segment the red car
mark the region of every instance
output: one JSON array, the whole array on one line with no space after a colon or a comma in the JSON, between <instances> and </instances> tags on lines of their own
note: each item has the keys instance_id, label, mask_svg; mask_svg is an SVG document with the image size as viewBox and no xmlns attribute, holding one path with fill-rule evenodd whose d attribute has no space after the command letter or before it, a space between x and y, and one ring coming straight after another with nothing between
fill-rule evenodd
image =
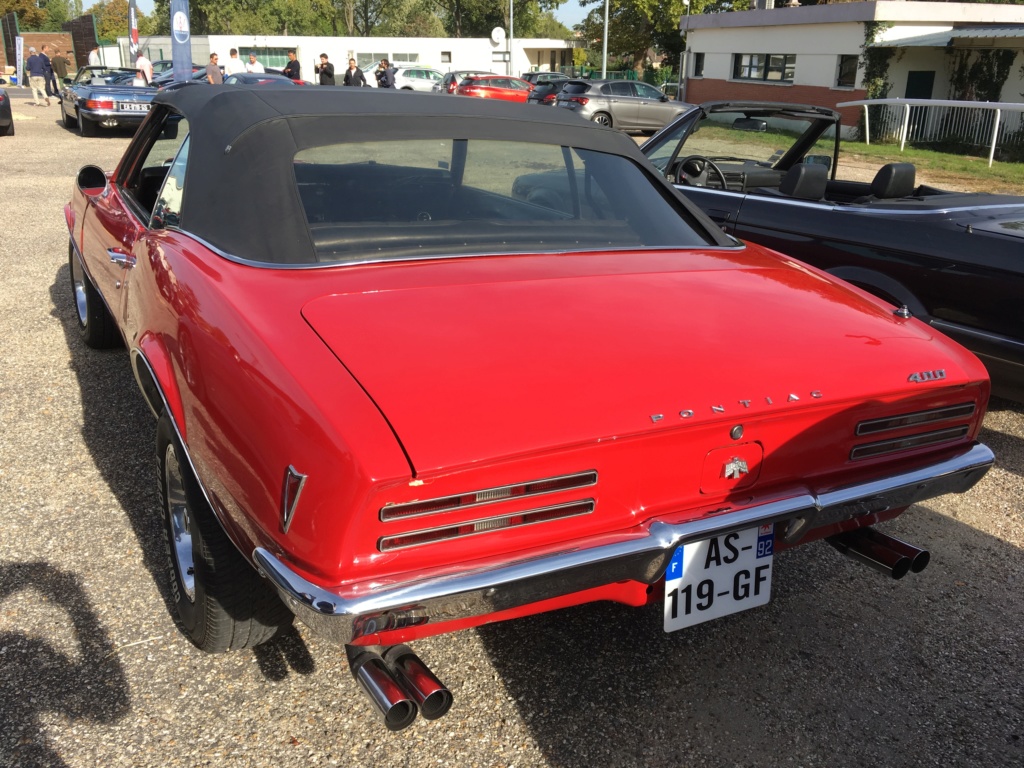
<instances>
[{"instance_id":1,"label":"red car","mask_svg":"<svg viewBox=\"0 0 1024 768\"><path fill-rule=\"evenodd\" d=\"M67 208L72 305L86 346L126 346L140 389L155 416L168 594L186 636L207 652L250 647L273 637L296 616L348 652L351 669L391 729L447 712L452 695L405 642L601 599L637 606L661 603L667 632L768 602L776 551L821 540L893 577L924 568L929 554L874 528L922 499L969 489L992 464L992 453L977 441L990 390L986 371L973 355L899 309L803 264L726 235L651 167L632 140L559 110L531 110L479 100L361 89L185 88L160 94L113 173L85 166ZM564 177L558 200L529 199L522 181L543 173ZM225 178L246 195L222 195Z\"/></svg>"},{"instance_id":2,"label":"red car","mask_svg":"<svg viewBox=\"0 0 1024 768\"><path fill-rule=\"evenodd\" d=\"M519 78L497 75L479 75L465 78L458 85L456 92L459 95L525 103L528 99L530 92L534 89L534 85Z\"/></svg>"}]
</instances>

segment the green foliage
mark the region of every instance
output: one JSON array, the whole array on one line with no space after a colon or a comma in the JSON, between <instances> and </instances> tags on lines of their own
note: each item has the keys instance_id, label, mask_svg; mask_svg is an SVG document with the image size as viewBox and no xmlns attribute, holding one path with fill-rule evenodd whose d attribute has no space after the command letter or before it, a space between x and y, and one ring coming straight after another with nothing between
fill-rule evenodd
<instances>
[{"instance_id":1,"label":"green foliage","mask_svg":"<svg viewBox=\"0 0 1024 768\"><path fill-rule=\"evenodd\" d=\"M43 30L47 20L46 10L39 8L33 0L0 0L0 17L10 12L16 13L20 32Z\"/></svg>"},{"instance_id":2,"label":"green foliage","mask_svg":"<svg viewBox=\"0 0 1024 768\"><path fill-rule=\"evenodd\" d=\"M435 0L431 0L443 23L448 35L455 37L488 37L493 28L500 27L508 32L510 25L508 0ZM561 5L566 0L513 0L512 7L514 27L513 32L516 37L544 37L537 30L551 30L552 17L545 22L545 13Z\"/></svg>"},{"instance_id":3,"label":"green foliage","mask_svg":"<svg viewBox=\"0 0 1024 768\"><path fill-rule=\"evenodd\" d=\"M976 51L951 49L946 52L951 59L950 99L973 101L1000 101L1003 87L1009 75L1013 63L1017 55L1017 51L1004 49L996 50L980 50Z\"/></svg>"},{"instance_id":4,"label":"green foliage","mask_svg":"<svg viewBox=\"0 0 1024 768\"><path fill-rule=\"evenodd\" d=\"M672 60L677 60L682 47L679 25L680 18L685 15L686 9L683 0L611 0L609 8L608 54L626 55L629 59L629 67L639 73L644 67L649 49L656 48L663 52ZM581 5L594 7L587 16L577 27L595 50L601 50L604 33L604 0L580 0ZM692 0L691 15L699 13L706 7L712 5L711 0Z\"/></svg>"},{"instance_id":5,"label":"green foliage","mask_svg":"<svg viewBox=\"0 0 1024 768\"><path fill-rule=\"evenodd\" d=\"M888 22L864 22L865 34L860 63L864 70L863 84L868 98L887 98L893 84L888 79L889 64L896 53L896 48L878 47L871 47L877 40L883 31L893 26Z\"/></svg>"}]
</instances>

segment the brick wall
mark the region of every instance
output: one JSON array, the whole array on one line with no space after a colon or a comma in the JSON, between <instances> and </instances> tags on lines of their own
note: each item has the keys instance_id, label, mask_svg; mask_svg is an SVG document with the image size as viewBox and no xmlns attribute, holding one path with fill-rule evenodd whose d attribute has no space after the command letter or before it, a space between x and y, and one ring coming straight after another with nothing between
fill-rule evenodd
<instances>
[{"instance_id":1,"label":"brick wall","mask_svg":"<svg viewBox=\"0 0 1024 768\"><path fill-rule=\"evenodd\" d=\"M732 100L740 100L799 103L836 109L836 103L866 99L866 93L863 89L837 90L825 87L800 85L782 86L704 78L688 80L686 98L689 103L701 103L707 101ZM838 110L842 116L842 124L848 126L856 126L862 109L858 107L848 107Z\"/></svg>"},{"instance_id":2,"label":"brick wall","mask_svg":"<svg viewBox=\"0 0 1024 768\"><path fill-rule=\"evenodd\" d=\"M56 48L64 52L72 50L72 41L71 34L66 32L25 32L21 35L24 39L24 56L27 61L29 47L34 47L40 52L43 44L51 46L51 51ZM15 62L6 60L5 46L0 46L0 67L15 66ZM68 55L67 58L74 63L74 56Z\"/></svg>"}]
</instances>

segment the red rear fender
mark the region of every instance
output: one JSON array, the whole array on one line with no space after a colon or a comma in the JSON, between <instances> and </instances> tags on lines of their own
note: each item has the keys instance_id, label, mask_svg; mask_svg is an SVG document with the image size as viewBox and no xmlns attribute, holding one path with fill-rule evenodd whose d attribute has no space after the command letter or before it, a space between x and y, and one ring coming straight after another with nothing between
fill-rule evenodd
<instances>
[{"instance_id":1,"label":"red rear fender","mask_svg":"<svg viewBox=\"0 0 1024 768\"><path fill-rule=\"evenodd\" d=\"M147 334L140 338L138 346L131 351L133 370L141 391L155 416L159 417L164 410L169 412L183 440L187 440L187 433L179 389L173 373L173 367L168 353L155 336Z\"/></svg>"}]
</instances>

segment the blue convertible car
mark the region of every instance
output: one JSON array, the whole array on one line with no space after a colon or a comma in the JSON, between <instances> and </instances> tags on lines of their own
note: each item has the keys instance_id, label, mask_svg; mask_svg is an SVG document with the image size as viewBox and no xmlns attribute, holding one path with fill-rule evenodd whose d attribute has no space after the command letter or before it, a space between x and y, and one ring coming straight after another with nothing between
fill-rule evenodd
<instances>
[{"instance_id":1,"label":"blue convertible car","mask_svg":"<svg viewBox=\"0 0 1024 768\"><path fill-rule=\"evenodd\" d=\"M136 69L101 66L87 66L79 70L75 78L65 78L61 98L61 112L64 125L70 129L77 128L82 136L90 137L97 135L99 127L136 126L141 123L149 111L156 88L133 85Z\"/></svg>"}]
</instances>

